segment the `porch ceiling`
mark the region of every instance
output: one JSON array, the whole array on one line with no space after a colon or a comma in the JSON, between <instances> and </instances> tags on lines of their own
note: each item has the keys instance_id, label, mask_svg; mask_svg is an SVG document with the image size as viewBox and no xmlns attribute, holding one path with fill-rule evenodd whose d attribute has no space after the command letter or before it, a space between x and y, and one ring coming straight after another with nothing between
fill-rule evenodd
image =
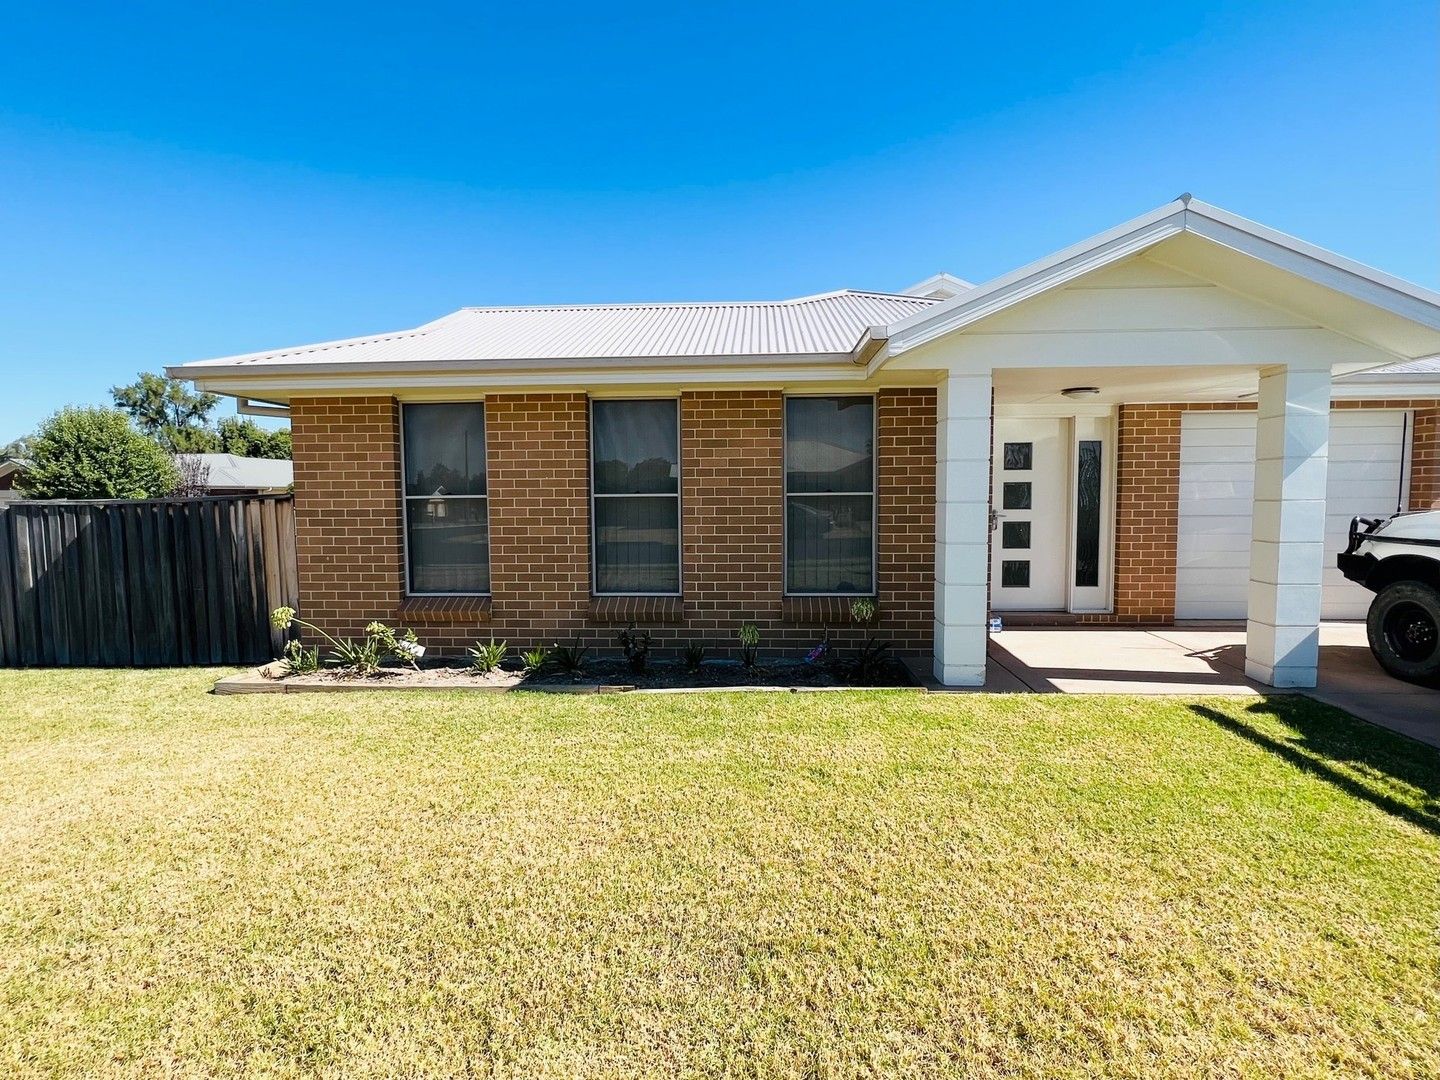
<instances>
[{"instance_id":1,"label":"porch ceiling","mask_svg":"<svg viewBox=\"0 0 1440 1080\"><path fill-rule=\"evenodd\" d=\"M1007 405L1038 405L1088 403L1099 405L1150 402L1253 400L1258 388L1258 370L1221 366L1190 367L1107 367L1015 368L996 370L992 376L996 403ZM1100 394L1074 399L1064 397L1062 390L1078 386L1098 387Z\"/></svg>"}]
</instances>

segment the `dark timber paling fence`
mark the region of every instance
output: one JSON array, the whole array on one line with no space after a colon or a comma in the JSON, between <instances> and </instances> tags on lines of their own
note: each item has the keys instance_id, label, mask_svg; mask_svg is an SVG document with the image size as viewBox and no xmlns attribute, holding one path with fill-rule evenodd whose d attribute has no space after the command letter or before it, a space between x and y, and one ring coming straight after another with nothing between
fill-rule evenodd
<instances>
[{"instance_id":1,"label":"dark timber paling fence","mask_svg":"<svg viewBox=\"0 0 1440 1080\"><path fill-rule=\"evenodd\" d=\"M288 495L137 501L53 501L0 503L0 666L174 666L263 662L277 655L285 636L269 627L269 612L279 605L298 606L292 499Z\"/></svg>"}]
</instances>

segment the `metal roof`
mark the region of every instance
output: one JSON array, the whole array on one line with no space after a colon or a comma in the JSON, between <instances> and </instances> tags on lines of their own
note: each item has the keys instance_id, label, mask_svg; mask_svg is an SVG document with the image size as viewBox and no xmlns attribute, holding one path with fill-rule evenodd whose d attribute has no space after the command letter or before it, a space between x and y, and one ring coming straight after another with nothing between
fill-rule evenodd
<instances>
[{"instance_id":1,"label":"metal roof","mask_svg":"<svg viewBox=\"0 0 1440 1080\"><path fill-rule=\"evenodd\" d=\"M1435 375L1440 376L1440 356L1433 356L1410 361L1406 361L1363 372L1361 376L1353 377L1392 377L1398 375Z\"/></svg>"},{"instance_id":2,"label":"metal roof","mask_svg":"<svg viewBox=\"0 0 1440 1080\"><path fill-rule=\"evenodd\" d=\"M171 370L182 377L203 369L317 363L393 363L397 362L603 360L698 357L828 356L850 354L869 327L888 325L939 303L931 297L846 290L780 301L735 302L641 303L523 307L468 307L412 330L238 355L191 363Z\"/></svg>"},{"instance_id":3,"label":"metal roof","mask_svg":"<svg viewBox=\"0 0 1440 1080\"><path fill-rule=\"evenodd\" d=\"M227 489L246 489L265 490L284 489L293 482L293 464L291 460L244 457L222 453L183 454L176 457L199 459L209 471L204 484L208 490Z\"/></svg>"}]
</instances>

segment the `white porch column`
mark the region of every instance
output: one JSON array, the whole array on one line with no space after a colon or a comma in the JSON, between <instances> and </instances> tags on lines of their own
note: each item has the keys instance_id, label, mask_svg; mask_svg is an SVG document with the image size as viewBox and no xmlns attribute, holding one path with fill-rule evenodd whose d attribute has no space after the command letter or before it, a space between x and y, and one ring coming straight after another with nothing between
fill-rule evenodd
<instances>
[{"instance_id":1,"label":"white porch column","mask_svg":"<svg viewBox=\"0 0 1440 1080\"><path fill-rule=\"evenodd\" d=\"M1314 687L1317 679L1326 500L1331 384L1329 365L1267 368L1260 372L1250 573L1246 641L1246 675L1274 687Z\"/></svg>"},{"instance_id":2,"label":"white porch column","mask_svg":"<svg viewBox=\"0 0 1440 1080\"><path fill-rule=\"evenodd\" d=\"M978 686L984 684L987 640L991 434L991 377L988 372L976 375L947 375L939 386L937 417L937 489L935 575L934 676L941 684Z\"/></svg>"}]
</instances>

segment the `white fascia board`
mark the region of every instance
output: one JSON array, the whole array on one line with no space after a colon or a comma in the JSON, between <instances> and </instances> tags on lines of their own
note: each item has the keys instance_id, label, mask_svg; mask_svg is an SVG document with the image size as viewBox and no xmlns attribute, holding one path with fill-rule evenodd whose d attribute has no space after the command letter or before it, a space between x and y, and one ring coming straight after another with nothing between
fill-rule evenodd
<instances>
[{"instance_id":1,"label":"white fascia board","mask_svg":"<svg viewBox=\"0 0 1440 1080\"><path fill-rule=\"evenodd\" d=\"M1181 232L1189 232L1293 274L1432 329L1440 329L1440 294L1328 251L1193 198L1186 196L882 329L877 328L871 335L888 339L887 345L870 363L870 372L877 370L887 358L964 327L1011 306L1153 246Z\"/></svg>"},{"instance_id":2,"label":"white fascia board","mask_svg":"<svg viewBox=\"0 0 1440 1080\"><path fill-rule=\"evenodd\" d=\"M1378 399L1440 399L1440 375L1418 378L1413 377L1397 378L1361 374L1338 378L1333 384L1332 395L1336 398L1357 400Z\"/></svg>"},{"instance_id":3,"label":"white fascia board","mask_svg":"<svg viewBox=\"0 0 1440 1080\"><path fill-rule=\"evenodd\" d=\"M189 380L264 376L288 382L315 376L351 376L361 380L377 376L402 376L417 370L435 374L452 373L469 377L477 373L502 372L510 382L520 374L570 372L584 369L603 379L611 373L603 357L508 360L422 360L323 362L314 361L226 364L209 361L165 367L168 377ZM725 356L618 357L607 361L614 369L683 367L691 370L709 368L724 370L762 365L800 368L851 363L854 353Z\"/></svg>"},{"instance_id":4,"label":"white fascia board","mask_svg":"<svg viewBox=\"0 0 1440 1080\"><path fill-rule=\"evenodd\" d=\"M877 362L958 329L1092 271L1128 257L1183 231L1185 203L1178 200L1011 272L889 326L885 332L890 344Z\"/></svg>"},{"instance_id":5,"label":"white fascia board","mask_svg":"<svg viewBox=\"0 0 1440 1080\"><path fill-rule=\"evenodd\" d=\"M1433 328L1440 329L1440 293L1425 288L1201 201L1191 199L1186 208L1185 230L1261 259L1279 268Z\"/></svg>"}]
</instances>

